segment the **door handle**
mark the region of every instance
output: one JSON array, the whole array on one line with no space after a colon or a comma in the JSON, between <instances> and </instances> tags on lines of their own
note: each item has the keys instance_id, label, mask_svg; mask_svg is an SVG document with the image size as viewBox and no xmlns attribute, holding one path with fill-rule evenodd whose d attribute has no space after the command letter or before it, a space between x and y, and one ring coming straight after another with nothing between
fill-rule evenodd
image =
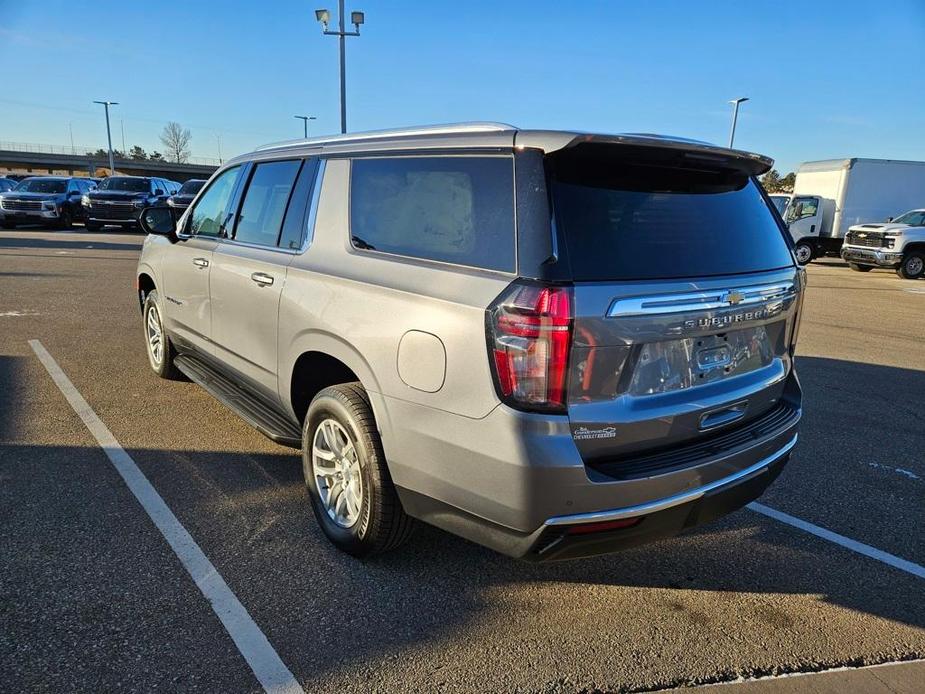
<instances>
[{"instance_id":1,"label":"door handle","mask_svg":"<svg viewBox=\"0 0 925 694\"><path fill-rule=\"evenodd\" d=\"M274 284L274 278L266 273L256 272L251 274L251 278L254 282L261 286L268 286Z\"/></svg>"},{"instance_id":2,"label":"door handle","mask_svg":"<svg viewBox=\"0 0 925 694\"><path fill-rule=\"evenodd\" d=\"M205 258L194 258L193 263L200 268L204 268L209 266L209 261Z\"/></svg>"}]
</instances>

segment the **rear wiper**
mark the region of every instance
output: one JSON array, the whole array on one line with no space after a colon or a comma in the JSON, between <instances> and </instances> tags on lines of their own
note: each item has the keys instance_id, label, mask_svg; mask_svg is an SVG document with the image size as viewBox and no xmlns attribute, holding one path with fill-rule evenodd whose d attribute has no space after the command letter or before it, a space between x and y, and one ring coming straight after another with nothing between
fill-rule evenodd
<instances>
[{"instance_id":1,"label":"rear wiper","mask_svg":"<svg viewBox=\"0 0 925 694\"><path fill-rule=\"evenodd\" d=\"M352 236L352 242L355 247L359 249L370 250L376 250L374 246L368 243L364 240L357 236Z\"/></svg>"}]
</instances>

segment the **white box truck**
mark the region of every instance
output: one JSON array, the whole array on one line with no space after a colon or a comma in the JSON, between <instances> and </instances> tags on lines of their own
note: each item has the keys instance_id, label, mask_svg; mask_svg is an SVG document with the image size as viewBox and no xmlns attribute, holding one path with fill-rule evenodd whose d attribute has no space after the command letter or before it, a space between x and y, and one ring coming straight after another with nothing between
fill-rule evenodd
<instances>
[{"instance_id":1,"label":"white box truck","mask_svg":"<svg viewBox=\"0 0 925 694\"><path fill-rule=\"evenodd\" d=\"M808 162L801 165L797 173L793 195L783 215L794 241L798 261L803 265L814 258L829 254L838 255L849 227L867 222L884 222L909 210L925 207L925 162L877 159L853 158Z\"/></svg>"}]
</instances>

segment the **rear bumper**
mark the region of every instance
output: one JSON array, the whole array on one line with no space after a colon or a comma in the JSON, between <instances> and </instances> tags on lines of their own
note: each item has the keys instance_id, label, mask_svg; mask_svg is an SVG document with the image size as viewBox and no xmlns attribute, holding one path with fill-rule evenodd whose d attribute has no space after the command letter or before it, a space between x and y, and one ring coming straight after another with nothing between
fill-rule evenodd
<instances>
[{"instance_id":1,"label":"rear bumper","mask_svg":"<svg viewBox=\"0 0 925 694\"><path fill-rule=\"evenodd\" d=\"M900 263L902 259L902 252L891 250L851 246L842 246L841 255L844 261L883 267L897 267Z\"/></svg>"},{"instance_id":2,"label":"rear bumper","mask_svg":"<svg viewBox=\"0 0 925 694\"><path fill-rule=\"evenodd\" d=\"M783 396L794 414L779 426L679 467L669 467L633 477L608 476L586 466L575 445L566 417L532 415L500 407L484 418L473 420L371 393L392 477L406 511L412 516L513 557L536 561L570 558L611 551L677 534L686 528L728 513L760 495L786 462L795 444L802 396L796 376L790 372ZM578 535L569 531L572 526L627 518L641 519L631 527Z\"/></svg>"},{"instance_id":3,"label":"rear bumper","mask_svg":"<svg viewBox=\"0 0 925 694\"><path fill-rule=\"evenodd\" d=\"M759 497L783 469L798 438L795 434L792 439L776 453L741 472L712 484L648 504L589 514L557 517L548 520L543 527L530 536L530 544L521 559L537 562L577 558L612 552L680 534L685 530L727 515ZM627 527L588 533L572 534L572 530L584 524L638 518L636 524Z\"/></svg>"}]
</instances>

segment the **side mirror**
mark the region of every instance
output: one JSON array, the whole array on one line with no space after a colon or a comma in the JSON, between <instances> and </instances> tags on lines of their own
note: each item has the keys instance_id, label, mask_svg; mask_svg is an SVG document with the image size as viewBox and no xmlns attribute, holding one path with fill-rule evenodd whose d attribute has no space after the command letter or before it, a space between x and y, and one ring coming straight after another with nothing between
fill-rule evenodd
<instances>
[{"instance_id":1,"label":"side mirror","mask_svg":"<svg viewBox=\"0 0 925 694\"><path fill-rule=\"evenodd\" d=\"M176 227L177 219L173 208L167 207L150 207L144 209L139 219L140 226L146 233L167 236L175 239L177 230Z\"/></svg>"},{"instance_id":2,"label":"side mirror","mask_svg":"<svg viewBox=\"0 0 925 694\"><path fill-rule=\"evenodd\" d=\"M888 218L887 216L886 222L892 222L894 218L893 216L889 216Z\"/></svg>"},{"instance_id":3,"label":"side mirror","mask_svg":"<svg viewBox=\"0 0 925 694\"><path fill-rule=\"evenodd\" d=\"M155 188L154 194L157 196L161 196L165 195L165 191L161 188L157 188L156 190Z\"/></svg>"}]
</instances>

